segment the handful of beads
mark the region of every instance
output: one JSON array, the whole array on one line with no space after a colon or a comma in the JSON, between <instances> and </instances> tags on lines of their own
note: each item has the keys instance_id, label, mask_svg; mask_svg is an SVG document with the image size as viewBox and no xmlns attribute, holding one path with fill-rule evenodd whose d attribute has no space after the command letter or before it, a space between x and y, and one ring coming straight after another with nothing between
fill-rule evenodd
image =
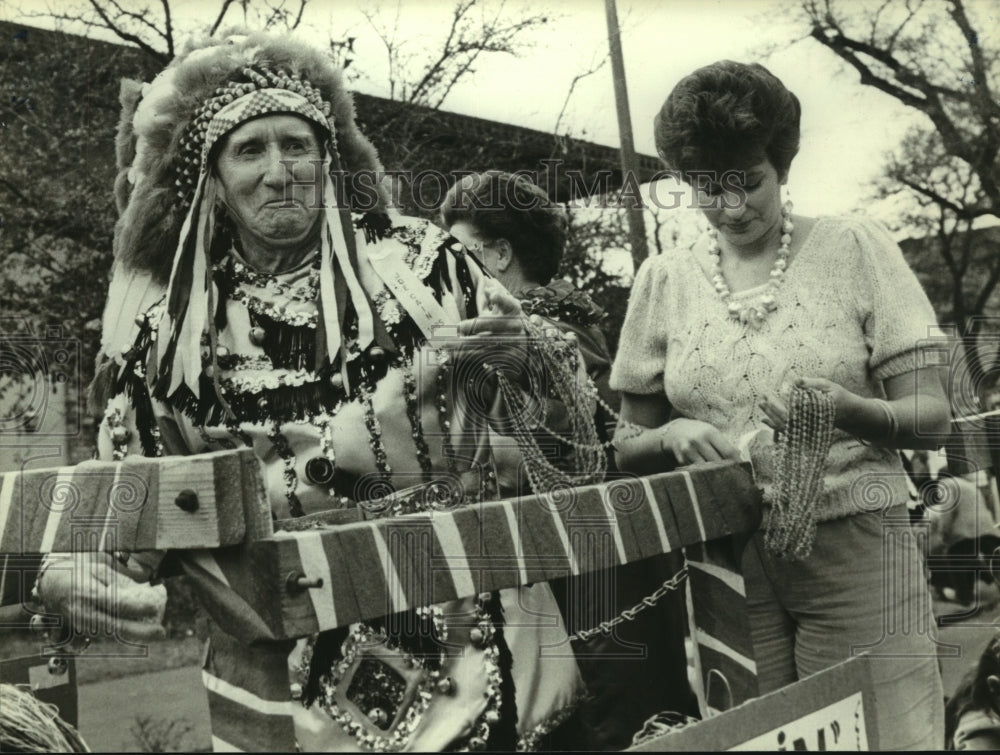
<instances>
[{"instance_id":1,"label":"handful of beads","mask_svg":"<svg viewBox=\"0 0 1000 755\"><path fill-rule=\"evenodd\" d=\"M789 396L789 412L785 429L776 437L775 480L770 509L765 520L765 548L778 558L803 559L810 554L816 535L816 506L823 493L823 479L825 464L832 440L835 416L835 404L830 394L796 385Z\"/></svg>"}]
</instances>

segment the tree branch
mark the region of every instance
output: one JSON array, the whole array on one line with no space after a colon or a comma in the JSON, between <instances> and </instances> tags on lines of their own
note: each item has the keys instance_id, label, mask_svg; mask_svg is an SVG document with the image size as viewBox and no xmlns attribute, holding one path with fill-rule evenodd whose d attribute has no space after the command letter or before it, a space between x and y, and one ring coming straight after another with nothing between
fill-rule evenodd
<instances>
[{"instance_id":1,"label":"tree branch","mask_svg":"<svg viewBox=\"0 0 1000 755\"><path fill-rule=\"evenodd\" d=\"M213 36L216 34L220 27L224 18L234 1L235 0L223 0L219 13L216 18L216 19L210 28L209 36Z\"/></svg>"},{"instance_id":2,"label":"tree branch","mask_svg":"<svg viewBox=\"0 0 1000 755\"><path fill-rule=\"evenodd\" d=\"M998 216L995 210L980 208L972 208L957 203L928 187L902 175L895 175L892 179L917 193L926 197L936 204L951 211L958 218L964 220L970 220L981 217L990 216Z\"/></svg>"},{"instance_id":3,"label":"tree branch","mask_svg":"<svg viewBox=\"0 0 1000 755\"><path fill-rule=\"evenodd\" d=\"M861 83L867 85L875 87L899 100L905 104L923 111L927 104L925 99L918 97L910 92L895 85L874 73L871 68L862 61L848 49L848 39L841 34L837 34L832 37L828 36L825 29L814 25L811 36L836 54L843 60L855 68L861 76Z\"/></svg>"},{"instance_id":4,"label":"tree branch","mask_svg":"<svg viewBox=\"0 0 1000 755\"><path fill-rule=\"evenodd\" d=\"M300 0L299 9L294 22L289 26L289 30L294 30L298 28L302 20L304 10L307 4L308 0Z\"/></svg>"},{"instance_id":5,"label":"tree branch","mask_svg":"<svg viewBox=\"0 0 1000 755\"><path fill-rule=\"evenodd\" d=\"M593 65L587 70L574 76L569 87L561 109L558 115L553 128L553 134L558 134L561 123L577 84L583 79L594 74L603 67L608 61L610 57L610 51L604 55L600 61Z\"/></svg>"},{"instance_id":6,"label":"tree branch","mask_svg":"<svg viewBox=\"0 0 1000 755\"><path fill-rule=\"evenodd\" d=\"M167 50L172 60L175 55L175 51L173 33L173 29L170 4L170 0L161 0L161 4L164 10L165 18L163 35L167 45Z\"/></svg>"},{"instance_id":7,"label":"tree branch","mask_svg":"<svg viewBox=\"0 0 1000 755\"><path fill-rule=\"evenodd\" d=\"M983 312L998 283L1000 283L1000 254L994 254L992 263L988 277L980 289L975 301L975 312L978 314Z\"/></svg>"},{"instance_id":8,"label":"tree branch","mask_svg":"<svg viewBox=\"0 0 1000 755\"><path fill-rule=\"evenodd\" d=\"M23 203L27 205L33 205L33 201L26 196L12 183L8 180L0 176L0 183L7 187L8 191L18 198Z\"/></svg>"},{"instance_id":9,"label":"tree branch","mask_svg":"<svg viewBox=\"0 0 1000 755\"><path fill-rule=\"evenodd\" d=\"M111 31L124 41L130 42L138 47L144 52L165 64L170 61L170 56L154 48L140 37L127 31L115 23L108 15L105 10L97 0L89 0L90 4L101 19L105 28ZM96 28L101 25L91 23L92 27ZM67 20L80 20L62 16Z\"/></svg>"},{"instance_id":10,"label":"tree branch","mask_svg":"<svg viewBox=\"0 0 1000 755\"><path fill-rule=\"evenodd\" d=\"M944 107L940 98L942 94L962 100L962 92L934 84L926 76L908 69L892 55L872 44L847 37L829 12L821 19L807 7L812 19L812 36L859 72L862 84L874 87L892 96L904 104L922 112L930 119L939 133L948 153L968 163L976 172L984 189L996 205L1000 205L1000 188L993 174L993 165L982 163L980 151L961 132ZM903 85L924 95L919 96L879 75L859 57L861 53L886 66ZM995 129L996 125L990 124L989 128Z\"/></svg>"}]
</instances>

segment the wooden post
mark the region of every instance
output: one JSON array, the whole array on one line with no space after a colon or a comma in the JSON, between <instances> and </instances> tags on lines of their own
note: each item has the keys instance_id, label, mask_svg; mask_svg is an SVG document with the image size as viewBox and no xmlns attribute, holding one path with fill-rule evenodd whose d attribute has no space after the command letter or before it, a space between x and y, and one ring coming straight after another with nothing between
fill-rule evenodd
<instances>
[{"instance_id":1,"label":"wooden post","mask_svg":"<svg viewBox=\"0 0 1000 755\"><path fill-rule=\"evenodd\" d=\"M622 49L615 0L605 0L610 53L621 147L621 163L623 174L623 185L627 185L628 176L639 177L638 168L634 146ZM648 246L642 204L633 201L627 206L633 264L636 270L648 254Z\"/></svg>"}]
</instances>

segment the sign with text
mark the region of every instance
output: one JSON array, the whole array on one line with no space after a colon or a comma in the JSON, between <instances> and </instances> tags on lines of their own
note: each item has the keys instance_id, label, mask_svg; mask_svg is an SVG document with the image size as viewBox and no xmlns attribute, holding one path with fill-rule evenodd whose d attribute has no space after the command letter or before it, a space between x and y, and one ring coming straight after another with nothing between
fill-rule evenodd
<instances>
[{"instance_id":1,"label":"sign with text","mask_svg":"<svg viewBox=\"0 0 1000 755\"><path fill-rule=\"evenodd\" d=\"M783 688L697 723L646 740L630 749L636 751L814 751L877 750L877 710L871 682L870 660L862 655Z\"/></svg>"},{"instance_id":2,"label":"sign with text","mask_svg":"<svg viewBox=\"0 0 1000 755\"><path fill-rule=\"evenodd\" d=\"M864 711L864 695L860 691L818 710L807 714L796 720L739 744L728 749L736 751L752 750L757 751L799 750L812 751L869 751Z\"/></svg>"}]
</instances>

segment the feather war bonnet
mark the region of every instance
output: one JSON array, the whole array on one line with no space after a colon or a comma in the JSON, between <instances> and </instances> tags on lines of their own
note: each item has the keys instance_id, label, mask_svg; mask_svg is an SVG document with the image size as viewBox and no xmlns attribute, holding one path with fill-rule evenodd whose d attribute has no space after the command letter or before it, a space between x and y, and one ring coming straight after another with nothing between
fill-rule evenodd
<instances>
[{"instance_id":1,"label":"feather war bonnet","mask_svg":"<svg viewBox=\"0 0 1000 755\"><path fill-rule=\"evenodd\" d=\"M129 333L132 320L148 306L151 293L166 291L166 312L160 330L157 373L152 381L155 396L166 400L178 394L199 395L202 341L209 334L214 344L214 310L218 303L211 280L213 242L218 242L224 214L216 202L212 147L229 131L252 118L274 113L293 113L315 124L325 133L321 246L320 315L326 326L317 353L317 366L338 364L347 376L340 320L348 303L358 318L359 344L363 349L384 336L372 306L355 273L358 252L351 210L366 212L363 223L367 233L380 233L390 226L388 193L378 181L381 169L375 148L357 129L352 98L344 88L341 73L327 55L292 38L262 33L194 43L149 84L123 81L121 100L123 110L117 138L118 174L114 191L120 214L114 235L115 269L105 319L104 355L111 356ZM352 178L361 172L371 174L362 190Z\"/></svg>"}]
</instances>

